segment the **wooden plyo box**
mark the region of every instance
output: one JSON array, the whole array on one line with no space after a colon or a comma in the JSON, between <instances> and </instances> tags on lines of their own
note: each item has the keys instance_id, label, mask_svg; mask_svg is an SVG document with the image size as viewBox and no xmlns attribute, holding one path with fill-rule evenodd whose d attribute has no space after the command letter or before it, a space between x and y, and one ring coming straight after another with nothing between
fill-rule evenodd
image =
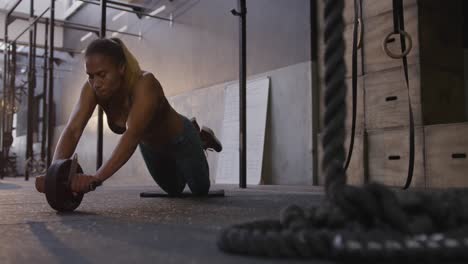
<instances>
[{"instance_id":1,"label":"wooden plyo box","mask_svg":"<svg viewBox=\"0 0 468 264\"><path fill-rule=\"evenodd\" d=\"M370 181L384 184L388 186L403 187L406 181L408 173L409 155L409 133L408 128L405 128L368 131L368 172ZM425 187L424 162L423 139L424 141L423 128L420 126L415 128L415 157L414 168L411 187Z\"/></svg>"},{"instance_id":2,"label":"wooden plyo box","mask_svg":"<svg viewBox=\"0 0 468 264\"><path fill-rule=\"evenodd\" d=\"M468 186L468 135L468 123L461 123L457 124L437 125L425 126L425 153L426 167L427 187L437 188L456 187L464 187Z\"/></svg>"}]
</instances>

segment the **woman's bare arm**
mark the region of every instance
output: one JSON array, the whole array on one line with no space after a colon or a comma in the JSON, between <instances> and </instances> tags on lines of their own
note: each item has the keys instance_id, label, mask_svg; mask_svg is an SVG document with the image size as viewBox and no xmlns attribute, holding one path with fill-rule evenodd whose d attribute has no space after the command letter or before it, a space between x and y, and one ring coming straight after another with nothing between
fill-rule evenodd
<instances>
[{"instance_id":1,"label":"woman's bare arm","mask_svg":"<svg viewBox=\"0 0 468 264\"><path fill-rule=\"evenodd\" d=\"M79 140L97 104L96 95L87 81L83 86L78 102L76 103L67 123L61 135L56 147L53 158L52 162L59 159L67 159L71 157L75 150Z\"/></svg>"},{"instance_id":2,"label":"woman's bare arm","mask_svg":"<svg viewBox=\"0 0 468 264\"><path fill-rule=\"evenodd\" d=\"M161 94L162 87L152 74L148 74L143 77L134 88L132 104L127 121L127 130L121 137L116 147L110 157L96 173L96 177L101 181L103 181L110 177L127 162L137 147L144 133L146 128L151 120L154 113L161 101Z\"/></svg>"},{"instance_id":3,"label":"woman's bare arm","mask_svg":"<svg viewBox=\"0 0 468 264\"><path fill-rule=\"evenodd\" d=\"M71 115L60 137L55 150L52 162L59 159L69 159L75 150L83 131L97 104L96 98L94 92L89 84L84 84L78 101L75 105ZM45 175L36 177L35 186L38 192L44 193L45 188Z\"/></svg>"}]
</instances>

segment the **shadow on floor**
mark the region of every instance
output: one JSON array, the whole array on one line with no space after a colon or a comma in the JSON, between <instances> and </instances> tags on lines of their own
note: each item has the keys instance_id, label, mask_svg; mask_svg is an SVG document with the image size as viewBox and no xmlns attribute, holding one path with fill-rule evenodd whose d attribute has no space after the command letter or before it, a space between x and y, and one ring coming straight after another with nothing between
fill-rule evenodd
<instances>
[{"instance_id":1,"label":"shadow on floor","mask_svg":"<svg viewBox=\"0 0 468 264\"><path fill-rule=\"evenodd\" d=\"M57 238L53 232L47 228L46 223L42 222L28 222L30 229L44 248L48 250L48 252L55 256L60 263L66 263L72 260L78 263L82 263L86 264L88 263L92 263L83 256L78 252L71 248L66 246L61 240Z\"/></svg>"}]
</instances>

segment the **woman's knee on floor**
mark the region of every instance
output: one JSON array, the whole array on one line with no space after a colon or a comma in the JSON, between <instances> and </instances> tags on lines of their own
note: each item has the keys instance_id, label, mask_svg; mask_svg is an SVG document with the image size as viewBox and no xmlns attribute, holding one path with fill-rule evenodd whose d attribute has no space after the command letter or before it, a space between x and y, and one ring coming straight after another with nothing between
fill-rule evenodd
<instances>
[{"instance_id":1,"label":"woman's knee on floor","mask_svg":"<svg viewBox=\"0 0 468 264\"><path fill-rule=\"evenodd\" d=\"M203 160L200 164L199 162L191 163L184 163L192 166L187 166L185 170L182 172L189 188L194 195L204 195L208 194L210 187L210 176L208 164L206 160Z\"/></svg>"},{"instance_id":2,"label":"woman's knee on floor","mask_svg":"<svg viewBox=\"0 0 468 264\"><path fill-rule=\"evenodd\" d=\"M184 182L183 184L179 182L178 183L174 182L173 182L170 184L162 184L157 182L160 188L164 191L170 196L178 196L182 193L184 189L186 184Z\"/></svg>"},{"instance_id":3,"label":"woman's knee on floor","mask_svg":"<svg viewBox=\"0 0 468 264\"><path fill-rule=\"evenodd\" d=\"M208 181L200 181L195 183L189 184L189 187L191 191L194 195L200 196L207 195L209 191L210 187L210 182L208 178Z\"/></svg>"}]
</instances>

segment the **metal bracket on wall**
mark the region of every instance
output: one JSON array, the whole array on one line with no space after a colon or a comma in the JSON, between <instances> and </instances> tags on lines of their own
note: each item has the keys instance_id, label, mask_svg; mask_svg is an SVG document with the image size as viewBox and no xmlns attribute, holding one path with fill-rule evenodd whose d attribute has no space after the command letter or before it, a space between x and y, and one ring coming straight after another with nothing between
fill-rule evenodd
<instances>
[{"instance_id":1,"label":"metal bracket on wall","mask_svg":"<svg viewBox=\"0 0 468 264\"><path fill-rule=\"evenodd\" d=\"M237 16L242 16L242 17L246 15L247 13L247 9L245 9L240 12L235 9L232 9L231 12L232 15Z\"/></svg>"}]
</instances>

